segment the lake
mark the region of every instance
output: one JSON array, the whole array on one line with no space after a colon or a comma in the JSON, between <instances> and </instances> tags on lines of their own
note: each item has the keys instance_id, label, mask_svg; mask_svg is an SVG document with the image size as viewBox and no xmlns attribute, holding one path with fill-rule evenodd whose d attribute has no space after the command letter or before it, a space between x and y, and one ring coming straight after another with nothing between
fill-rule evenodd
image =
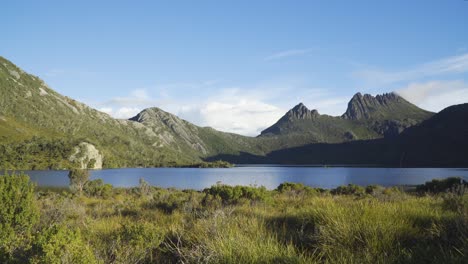
<instances>
[{"instance_id":1,"label":"lake","mask_svg":"<svg viewBox=\"0 0 468 264\"><path fill-rule=\"evenodd\" d=\"M250 166L240 166L232 168L142 168L110 169L91 171L91 179L100 179L117 187L129 187L138 186L140 177L152 185L166 188L171 187L182 189L195 189L199 190L220 183L231 185L243 185L264 186L269 189L273 189L284 182L298 182L312 187L333 188L341 185L354 184L365 186L373 184L387 186L420 184L436 178L461 177L468 181L468 169L436 168L374 168L352 167L311 167L289 166L255 165ZM66 171L24 171L40 186L68 186L69 182Z\"/></svg>"}]
</instances>

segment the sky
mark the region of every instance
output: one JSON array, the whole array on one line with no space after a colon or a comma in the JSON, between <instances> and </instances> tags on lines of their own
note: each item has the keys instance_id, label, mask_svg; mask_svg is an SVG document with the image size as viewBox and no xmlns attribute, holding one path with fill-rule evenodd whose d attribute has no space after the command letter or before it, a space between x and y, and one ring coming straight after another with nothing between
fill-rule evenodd
<instances>
[{"instance_id":1,"label":"sky","mask_svg":"<svg viewBox=\"0 0 468 264\"><path fill-rule=\"evenodd\" d=\"M119 118L129 118L145 108L155 106L202 126L210 126L220 130L253 136L274 123L288 110L300 102L322 114L341 115L346 109L349 100L356 92L378 94L395 91L411 102L425 109L437 112L450 105L468 102L468 1L464 0L320 1L239 0L235 1L118 1L28 1L17 0L2 2L0 21L2 28L0 43L0 54L26 71L42 78L52 89Z\"/></svg>"}]
</instances>

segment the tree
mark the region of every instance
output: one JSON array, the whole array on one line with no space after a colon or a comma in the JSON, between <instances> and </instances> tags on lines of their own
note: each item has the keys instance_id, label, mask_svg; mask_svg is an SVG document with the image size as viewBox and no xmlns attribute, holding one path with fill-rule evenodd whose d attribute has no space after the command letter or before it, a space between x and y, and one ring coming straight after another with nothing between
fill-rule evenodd
<instances>
[{"instance_id":1,"label":"tree","mask_svg":"<svg viewBox=\"0 0 468 264\"><path fill-rule=\"evenodd\" d=\"M88 170L80 169L71 169L69 172L68 176L70 181L70 189L81 194L83 190L84 185L88 182L90 174Z\"/></svg>"}]
</instances>

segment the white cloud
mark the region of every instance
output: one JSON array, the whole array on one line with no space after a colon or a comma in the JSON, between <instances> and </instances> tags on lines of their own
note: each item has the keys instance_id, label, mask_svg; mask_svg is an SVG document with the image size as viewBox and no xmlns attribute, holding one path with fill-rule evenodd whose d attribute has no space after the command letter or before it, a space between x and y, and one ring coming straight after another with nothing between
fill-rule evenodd
<instances>
[{"instance_id":1,"label":"white cloud","mask_svg":"<svg viewBox=\"0 0 468 264\"><path fill-rule=\"evenodd\" d=\"M98 110L106 113L116 118L121 119L127 119L132 117L139 113L142 109L141 108L133 107L121 107L114 110L113 108L109 107L103 107L98 109Z\"/></svg>"},{"instance_id":2,"label":"white cloud","mask_svg":"<svg viewBox=\"0 0 468 264\"><path fill-rule=\"evenodd\" d=\"M122 107L118 109L112 114L117 118L121 118L126 119L134 116L139 113L142 109L141 108L133 107Z\"/></svg>"},{"instance_id":3,"label":"white cloud","mask_svg":"<svg viewBox=\"0 0 468 264\"><path fill-rule=\"evenodd\" d=\"M313 51L313 49L290 49L292 50L287 50L276 53L271 55L264 58L264 60L268 61L286 58L288 57L299 56L307 54Z\"/></svg>"},{"instance_id":4,"label":"white cloud","mask_svg":"<svg viewBox=\"0 0 468 264\"><path fill-rule=\"evenodd\" d=\"M372 84L388 84L406 81L412 81L423 78L448 74L459 74L468 72L468 53L454 56L430 62L402 71L386 71L374 69L366 69L353 73L354 76Z\"/></svg>"},{"instance_id":5,"label":"white cloud","mask_svg":"<svg viewBox=\"0 0 468 264\"><path fill-rule=\"evenodd\" d=\"M409 101L424 109L437 112L451 105L464 103L468 103L468 84L461 80L456 80L454 81L433 81L421 83L412 83L407 86L397 90L396 92Z\"/></svg>"},{"instance_id":6,"label":"white cloud","mask_svg":"<svg viewBox=\"0 0 468 264\"><path fill-rule=\"evenodd\" d=\"M305 91L297 97L297 102L303 102L308 108L312 109L316 109L321 114L325 114L334 116L338 116L343 114L347 108L347 104L353 95L345 96L338 96L332 93L326 89L305 89Z\"/></svg>"},{"instance_id":7,"label":"white cloud","mask_svg":"<svg viewBox=\"0 0 468 264\"><path fill-rule=\"evenodd\" d=\"M110 115L115 118L126 119L133 117L145 108L161 105L161 101L155 99L148 95L147 91L143 89L138 89L132 91L129 96L123 97L116 97L102 103L92 104L97 107L97 109Z\"/></svg>"},{"instance_id":8,"label":"white cloud","mask_svg":"<svg viewBox=\"0 0 468 264\"><path fill-rule=\"evenodd\" d=\"M209 98L203 102L189 106L181 107L178 112L181 117L202 126L209 126L219 130L236 133L244 135L254 136L258 135L261 130L273 124L283 115L285 111L275 106L262 101L262 99L251 95L253 93L247 93L237 89L224 89L217 96Z\"/></svg>"}]
</instances>

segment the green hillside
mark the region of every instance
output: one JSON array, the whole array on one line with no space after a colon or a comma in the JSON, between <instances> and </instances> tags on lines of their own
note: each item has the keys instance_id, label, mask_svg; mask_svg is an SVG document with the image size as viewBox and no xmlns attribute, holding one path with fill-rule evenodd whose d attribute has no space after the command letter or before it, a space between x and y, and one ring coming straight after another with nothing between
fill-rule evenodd
<instances>
[{"instance_id":1,"label":"green hillside","mask_svg":"<svg viewBox=\"0 0 468 264\"><path fill-rule=\"evenodd\" d=\"M172 164L176 162L187 163L197 159L182 152L178 152L163 146L158 148L159 140L156 136L149 136L147 128L135 122L124 120L117 120L104 113L100 112L70 98L61 95L51 89L41 80L37 77L26 73L4 58L0 57L0 133L1 168L15 168L19 169L30 168L38 162L35 158L18 160L11 158L16 149L20 148L34 137L38 142L51 144L59 139L65 142L66 147L63 151L63 155L54 160L39 161L40 168L69 166L68 158L72 155L76 148L82 141L94 145L102 157L103 167L154 166ZM45 155L49 149L45 148L39 155L32 155L38 157ZM81 153L85 159L87 153Z\"/></svg>"},{"instance_id":2,"label":"green hillside","mask_svg":"<svg viewBox=\"0 0 468 264\"><path fill-rule=\"evenodd\" d=\"M209 127L200 127L156 107L152 107L144 110L130 120L138 122L149 128L152 134L156 135L160 140L161 145L181 152L188 153L193 156L206 158L214 155L223 154L235 154L244 151L259 154L264 153L256 145L255 138L243 136L231 133L221 132Z\"/></svg>"}]
</instances>

